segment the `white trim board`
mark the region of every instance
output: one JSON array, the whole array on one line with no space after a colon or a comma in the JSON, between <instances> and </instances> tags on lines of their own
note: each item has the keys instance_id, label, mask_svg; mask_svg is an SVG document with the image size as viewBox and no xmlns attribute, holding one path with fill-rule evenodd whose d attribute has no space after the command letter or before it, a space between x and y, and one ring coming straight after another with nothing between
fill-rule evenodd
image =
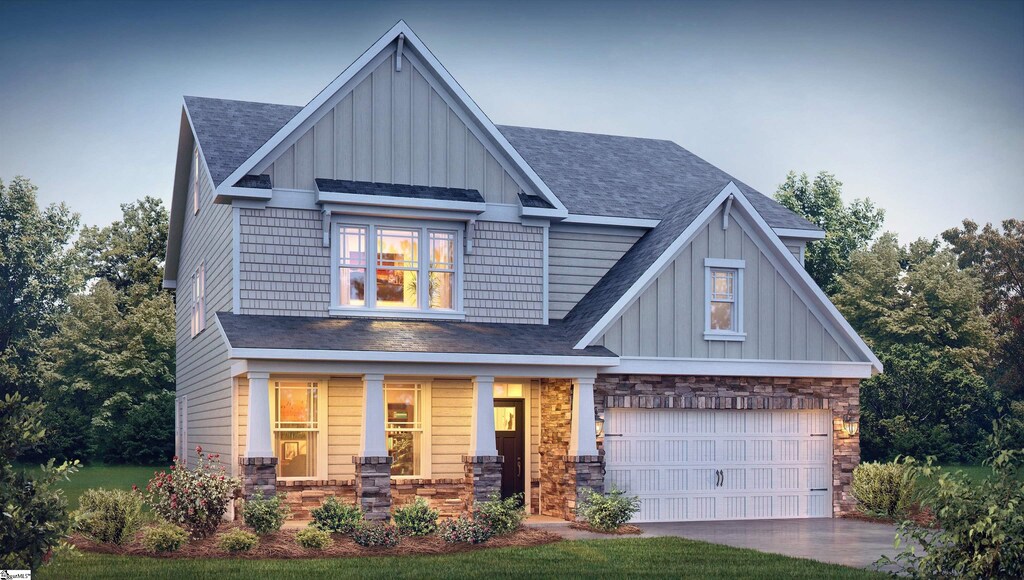
<instances>
[{"instance_id":1,"label":"white trim board","mask_svg":"<svg viewBox=\"0 0 1024 580\"><path fill-rule=\"evenodd\" d=\"M859 379L870 378L873 373L873 366L870 362L778 360L718 359L692 358L628 357L622 356L618 365L600 369L601 374L699 375L704 376L806 377L815 378L854 378Z\"/></svg>"},{"instance_id":2,"label":"white trim board","mask_svg":"<svg viewBox=\"0 0 1024 580\"><path fill-rule=\"evenodd\" d=\"M826 232L819 230L810 230L786 228L772 228L776 235L782 238L791 238L805 240L820 240L826 238Z\"/></svg>"},{"instance_id":3,"label":"white trim board","mask_svg":"<svg viewBox=\"0 0 1024 580\"><path fill-rule=\"evenodd\" d=\"M260 164L265 162L272 153L286 148L325 113L330 103L339 92L396 41L400 35L404 35L403 57L409 59L412 64L421 64L441 82L446 90L473 119L531 186L539 192L554 208L559 216L567 215L568 211L538 175L521 156L407 24L401 19L316 96L272 137L228 176L221 184L226 190ZM221 194L222 186L216 189Z\"/></svg>"},{"instance_id":4,"label":"white trim board","mask_svg":"<svg viewBox=\"0 0 1024 580\"><path fill-rule=\"evenodd\" d=\"M263 349L230 347L229 358L237 359L287 360L310 361L393 362L402 363L457 363L517 365L557 365L587 367L597 367L617 364L619 357L597 356L554 356L468 353L420 352L362 351L291 349Z\"/></svg>"}]
</instances>

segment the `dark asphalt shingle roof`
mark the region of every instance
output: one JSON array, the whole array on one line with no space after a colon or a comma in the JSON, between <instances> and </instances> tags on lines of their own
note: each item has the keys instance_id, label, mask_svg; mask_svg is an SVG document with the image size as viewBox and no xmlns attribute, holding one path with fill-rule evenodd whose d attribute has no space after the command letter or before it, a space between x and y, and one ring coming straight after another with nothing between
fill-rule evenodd
<instances>
[{"instance_id":1,"label":"dark asphalt shingle roof","mask_svg":"<svg viewBox=\"0 0 1024 580\"><path fill-rule=\"evenodd\" d=\"M575 350L565 334L565 327L558 323L546 325L474 323L450 321L406 320L361 318L328 318L246 315L218 312L217 317L232 348L406 352L416 353L427 352L433 353L500 354L538 356L609 357L617 356L605 348L598 346Z\"/></svg>"},{"instance_id":2,"label":"dark asphalt shingle roof","mask_svg":"<svg viewBox=\"0 0 1024 580\"><path fill-rule=\"evenodd\" d=\"M248 174L239 179L235 184L235 187L246 188L263 189L268 190L272 189L272 184L270 176L267 174L256 175Z\"/></svg>"},{"instance_id":3,"label":"dark asphalt shingle roof","mask_svg":"<svg viewBox=\"0 0 1024 580\"><path fill-rule=\"evenodd\" d=\"M538 196L528 194L524 192L519 191L518 196L523 207L552 209L555 207L546 200Z\"/></svg>"},{"instance_id":4,"label":"dark asphalt shingle roof","mask_svg":"<svg viewBox=\"0 0 1024 580\"><path fill-rule=\"evenodd\" d=\"M771 227L819 230L816 226L672 141L509 126L497 127L572 214L660 219L678 203L686 203L712 187L734 181Z\"/></svg>"},{"instance_id":5,"label":"dark asphalt shingle roof","mask_svg":"<svg viewBox=\"0 0 1024 580\"><path fill-rule=\"evenodd\" d=\"M219 185L236 169L300 111L303 107L188 96L184 99L215 187Z\"/></svg>"},{"instance_id":6,"label":"dark asphalt shingle roof","mask_svg":"<svg viewBox=\"0 0 1024 580\"><path fill-rule=\"evenodd\" d=\"M345 193L365 195L429 199L448 201L484 203L484 198L476 189L463 189L443 187L382 183L318 178L314 180L320 192Z\"/></svg>"}]
</instances>

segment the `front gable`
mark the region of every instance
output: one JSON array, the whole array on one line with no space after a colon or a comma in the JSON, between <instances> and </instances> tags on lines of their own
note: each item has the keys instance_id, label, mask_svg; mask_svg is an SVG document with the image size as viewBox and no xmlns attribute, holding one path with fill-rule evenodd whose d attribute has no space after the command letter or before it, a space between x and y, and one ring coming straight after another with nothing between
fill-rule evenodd
<instances>
[{"instance_id":1,"label":"front gable","mask_svg":"<svg viewBox=\"0 0 1024 580\"><path fill-rule=\"evenodd\" d=\"M315 191L315 178L470 189L479 191L487 203L521 205L520 193L547 201L557 212L565 213L564 207L404 23L400 22L224 181L226 190L247 174L269 173L275 189Z\"/></svg>"},{"instance_id":2,"label":"front gable","mask_svg":"<svg viewBox=\"0 0 1024 580\"><path fill-rule=\"evenodd\" d=\"M701 359L714 358L768 360L853 361L857 355L842 333L817 312L805 295L797 289L787 266L768 252L761 235L733 208L729 209L728 227L723 230L723 220L726 210L723 205L712 215L665 268L607 329L597 342L622 356L663 357ZM741 296L744 340L705 340L705 258L741 261L744 266Z\"/></svg>"}]
</instances>

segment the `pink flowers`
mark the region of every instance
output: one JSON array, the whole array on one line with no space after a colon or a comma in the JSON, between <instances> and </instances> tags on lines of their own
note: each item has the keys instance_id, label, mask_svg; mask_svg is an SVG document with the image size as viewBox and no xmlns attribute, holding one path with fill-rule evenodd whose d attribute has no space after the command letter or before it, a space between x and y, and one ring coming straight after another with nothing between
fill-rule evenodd
<instances>
[{"instance_id":1,"label":"pink flowers","mask_svg":"<svg viewBox=\"0 0 1024 580\"><path fill-rule=\"evenodd\" d=\"M197 459L195 467L190 469L181 458L175 456L175 462L167 472L156 472L146 488L146 500L154 512L166 520L188 529L196 539L210 535L215 531L233 496L240 483L238 479L228 476L226 469L217 459L220 454L203 454L201 446L196 446Z\"/></svg>"}]
</instances>

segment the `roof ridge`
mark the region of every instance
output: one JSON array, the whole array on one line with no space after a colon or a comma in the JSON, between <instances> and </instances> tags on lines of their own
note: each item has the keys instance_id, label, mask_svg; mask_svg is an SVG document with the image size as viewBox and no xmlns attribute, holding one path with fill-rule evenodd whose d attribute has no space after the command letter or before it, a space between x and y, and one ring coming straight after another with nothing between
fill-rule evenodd
<instances>
[{"instance_id":1,"label":"roof ridge","mask_svg":"<svg viewBox=\"0 0 1024 580\"><path fill-rule=\"evenodd\" d=\"M622 135L607 133L600 133L562 129L558 129L541 127L534 127L522 125L497 125L498 129L505 128L530 130L535 131L544 131L575 134L580 135L607 137L626 139L637 139L641 140L663 142L672 144L681 147L678 143L669 139L656 138L652 137L643 137L627 135Z\"/></svg>"},{"instance_id":2,"label":"roof ridge","mask_svg":"<svg viewBox=\"0 0 1024 580\"><path fill-rule=\"evenodd\" d=\"M212 100L235 103L261 105L266 105L282 107L302 108L304 105L290 105L279 103L273 103L262 101L256 101L240 99L234 99L218 97L213 97L194 95L183 95L183 99L195 99Z\"/></svg>"}]
</instances>

